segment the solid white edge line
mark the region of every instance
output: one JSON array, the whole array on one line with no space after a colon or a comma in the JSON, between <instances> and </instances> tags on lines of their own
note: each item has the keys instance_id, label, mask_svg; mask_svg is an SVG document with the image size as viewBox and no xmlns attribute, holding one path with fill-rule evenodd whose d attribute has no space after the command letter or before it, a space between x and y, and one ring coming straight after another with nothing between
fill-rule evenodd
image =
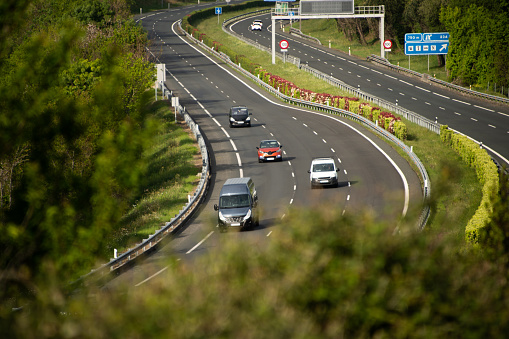
<instances>
[{"instance_id":1,"label":"solid white edge line","mask_svg":"<svg viewBox=\"0 0 509 339\"><path fill-rule=\"evenodd\" d=\"M501 159L507 164L509 165L509 160L504 157L500 154L484 144L483 143L483 148L487 149L491 152L496 155ZM474 139L469 136L462 133L456 130L452 129L450 129L454 132L464 136L471 140L477 144L480 144L480 142Z\"/></svg>"},{"instance_id":2,"label":"solid white edge line","mask_svg":"<svg viewBox=\"0 0 509 339\"><path fill-rule=\"evenodd\" d=\"M237 158L239 168L240 167L242 167L242 164L240 156L238 152L235 153Z\"/></svg>"},{"instance_id":3,"label":"solid white edge line","mask_svg":"<svg viewBox=\"0 0 509 339\"><path fill-rule=\"evenodd\" d=\"M197 248L211 236L214 232L215 231L212 231L203 239L187 252L186 253L186 254L190 254L192 252Z\"/></svg>"},{"instance_id":4,"label":"solid white edge line","mask_svg":"<svg viewBox=\"0 0 509 339\"><path fill-rule=\"evenodd\" d=\"M135 287L137 287L141 285L155 277L161 273L168 269L168 266L164 268L157 272L151 276L150 276L144 280L135 285Z\"/></svg>"},{"instance_id":5,"label":"solid white edge line","mask_svg":"<svg viewBox=\"0 0 509 339\"><path fill-rule=\"evenodd\" d=\"M236 151L237 151L236 145L235 144L232 139L229 139L232 146L235 152Z\"/></svg>"},{"instance_id":6,"label":"solid white edge line","mask_svg":"<svg viewBox=\"0 0 509 339\"><path fill-rule=\"evenodd\" d=\"M228 133L224 128L225 127L221 127L221 129L228 138L230 138L229 134Z\"/></svg>"}]
</instances>

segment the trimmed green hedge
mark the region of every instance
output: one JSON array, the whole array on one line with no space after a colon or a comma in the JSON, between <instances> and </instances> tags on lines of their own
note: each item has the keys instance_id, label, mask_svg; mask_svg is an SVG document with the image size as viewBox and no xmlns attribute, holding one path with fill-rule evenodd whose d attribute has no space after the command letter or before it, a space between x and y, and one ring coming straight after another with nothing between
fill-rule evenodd
<instances>
[{"instance_id":1,"label":"trimmed green hedge","mask_svg":"<svg viewBox=\"0 0 509 339\"><path fill-rule=\"evenodd\" d=\"M477 244L479 240L479 233L480 229L486 226L491 219L493 208L494 197L498 194L499 188L499 179L497 167L486 151L477 144L466 137L462 135L456 134L449 130L447 126L441 126L440 138L446 144L452 147L461 157L465 162L476 170L477 177L483 186L482 191L482 198L481 203L474 215L467 224L465 232L466 240L473 244Z\"/></svg>"}]
</instances>

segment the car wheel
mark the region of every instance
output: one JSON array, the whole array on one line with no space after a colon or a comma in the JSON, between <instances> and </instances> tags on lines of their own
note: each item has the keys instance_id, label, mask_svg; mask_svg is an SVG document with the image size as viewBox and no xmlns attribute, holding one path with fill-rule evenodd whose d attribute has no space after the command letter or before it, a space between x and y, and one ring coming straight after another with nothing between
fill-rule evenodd
<instances>
[{"instance_id":1,"label":"car wheel","mask_svg":"<svg viewBox=\"0 0 509 339\"><path fill-rule=\"evenodd\" d=\"M258 159L258 162L261 163L264 161L262 159Z\"/></svg>"}]
</instances>

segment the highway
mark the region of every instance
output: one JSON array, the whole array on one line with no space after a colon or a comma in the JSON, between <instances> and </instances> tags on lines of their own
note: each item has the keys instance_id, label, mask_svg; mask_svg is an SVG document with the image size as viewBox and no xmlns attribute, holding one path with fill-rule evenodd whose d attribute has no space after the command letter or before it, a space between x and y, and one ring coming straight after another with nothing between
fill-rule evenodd
<instances>
[{"instance_id":1,"label":"highway","mask_svg":"<svg viewBox=\"0 0 509 339\"><path fill-rule=\"evenodd\" d=\"M274 232L285 232L276 226L279 221L285 218L292 208L325 206L349 213L364 209L372 210L378 220L387 220L396 227L400 217L418 207L422 201L422 191L419 179L408 163L389 145L357 124L345 119L298 108L281 103L219 61L215 60L177 34L176 21L188 13L209 4L170 11L163 11L138 16L153 42L149 49L160 63L165 63L168 72L166 84L174 92L201 129L209 149L212 171L209 191L202 205L185 228L145 261L136 263L132 269L122 274L108 284L108 289L123 283L133 286L141 286L151 279L163 273L167 267L167 258L171 256L181 260L191 261L211 249L220 247L223 240L234 239L246 242L246 249L266 243ZM259 226L251 231L220 233L216 226L213 205L217 203L220 189L227 178L240 176L251 177L256 184L262 213ZM312 157L333 156L340 168L338 188L311 190L308 171ZM278 139L283 146L284 160L276 163L258 163L256 149L262 139ZM229 128L227 113L232 105L246 105L252 113L252 127Z\"/></svg>"},{"instance_id":2,"label":"highway","mask_svg":"<svg viewBox=\"0 0 509 339\"><path fill-rule=\"evenodd\" d=\"M289 40L289 49L288 54L300 58L302 63L306 64L326 74L330 74L334 77L369 94L388 100L429 119L440 123L469 136L495 152L495 157L499 163L509 165L509 105L494 102L470 96L432 84L428 81L412 76L395 72L371 62L353 57L343 53L282 32L279 24L276 24L276 47L281 39ZM244 19L235 24L231 25L231 30L250 38L267 47L271 47L271 18L269 13L255 17ZM263 20L263 31L250 31L249 26L254 18Z\"/></svg>"}]
</instances>

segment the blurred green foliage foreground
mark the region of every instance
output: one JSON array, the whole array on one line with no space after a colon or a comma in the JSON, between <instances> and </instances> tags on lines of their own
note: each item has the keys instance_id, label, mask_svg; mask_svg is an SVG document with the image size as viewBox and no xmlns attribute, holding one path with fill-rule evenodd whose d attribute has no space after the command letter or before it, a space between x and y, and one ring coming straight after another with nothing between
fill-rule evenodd
<instances>
[{"instance_id":1,"label":"blurred green foliage foreground","mask_svg":"<svg viewBox=\"0 0 509 339\"><path fill-rule=\"evenodd\" d=\"M190 265L174 260L167 263L168 270L142 285L118 287L113 290L92 291L88 294L66 300L58 289L50 285L43 296L27 310L1 315L8 325L8 337L165 338L357 338L500 338L509 332L509 292L506 254L463 249L446 231L441 234L415 232L394 234L394 225L379 224L367 213L354 217L344 216L330 205L307 210L292 211L285 221L274 227L270 238L259 243L242 242L237 233L222 234L217 247L207 249L209 255L202 256Z\"/></svg>"},{"instance_id":2,"label":"blurred green foliage foreground","mask_svg":"<svg viewBox=\"0 0 509 339\"><path fill-rule=\"evenodd\" d=\"M130 203L138 198L148 169L142 156L161 126L151 114L146 90L153 82L153 63L145 58L146 34L129 17L127 2L120 0L5 0L0 3L0 168L2 172L0 207L0 334L2 338L306 338L485 338L505 337L509 331L509 290L508 286L509 214L507 178L502 178L492 217L476 247L469 247L454 234L446 221L440 229L421 232L396 232L396 225L381 224L367 212L342 216L331 206L312 206L307 210L290 211L284 221L271 227L272 235L259 243L248 242L233 233L221 235L217 246L207 243L206 253L192 262L170 258L161 274L139 286L137 280L116 288L69 291L68 282L95 262ZM401 230L413 229L414 225L399 225Z\"/></svg>"}]
</instances>

